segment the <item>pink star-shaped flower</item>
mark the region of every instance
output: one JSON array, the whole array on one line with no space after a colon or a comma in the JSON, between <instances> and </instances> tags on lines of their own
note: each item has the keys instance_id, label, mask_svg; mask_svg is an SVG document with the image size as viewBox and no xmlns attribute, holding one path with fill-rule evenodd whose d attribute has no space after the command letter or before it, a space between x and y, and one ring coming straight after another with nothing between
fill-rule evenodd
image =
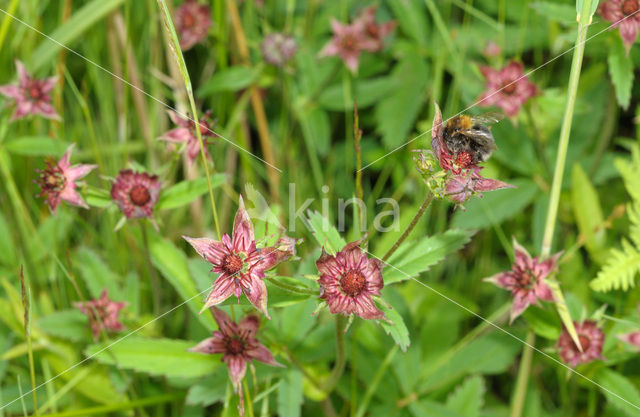
<instances>
[{"instance_id":1,"label":"pink star-shaped flower","mask_svg":"<svg viewBox=\"0 0 640 417\"><path fill-rule=\"evenodd\" d=\"M60 160L55 164L51 161L47 161L47 167L43 170L35 169L39 176L35 182L42 188L39 197L44 197L52 213L55 213L58 206L62 199L73 205L88 209L89 207L76 190L77 184L74 182L84 177L97 167L97 165L82 164L70 166L70 157L74 145L72 143L68 148Z\"/></svg>"},{"instance_id":2,"label":"pink star-shaped flower","mask_svg":"<svg viewBox=\"0 0 640 417\"><path fill-rule=\"evenodd\" d=\"M59 116L56 112L51 104L51 99L49 92L53 89L57 82L57 76L41 79L32 78L26 70L21 61L15 60L18 76L18 85L11 85L11 84L0 86L0 94L5 96L14 100L16 105L14 112L11 117L11 120L20 119L30 114L34 116L38 114L49 119L60 120Z\"/></svg>"},{"instance_id":3,"label":"pink star-shaped flower","mask_svg":"<svg viewBox=\"0 0 640 417\"><path fill-rule=\"evenodd\" d=\"M186 151L188 158L190 164L200 155L200 146L195 128L195 122L191 120L182 117L173 111L168 111L171 120L179 127L169 131L159 138L168 142L175 143L186 143ZM201 138L204 142L204 149L205 155L209 158L210 156L206 146L209 142L205 139L216 136L212 130L215 120L211 120L211 112L207 111L199 120Z\"/></svg>"},{"instance_id":4,"label":"pink star-shaped flower","mask_svg":"<svg viewBox=\"0 0 640 417\"><path fill-rule=\"evenodd\" d=\"M325 299L332 314L355 314L365 319L382 319L386 316L376 305L372 298L373 295L379 295L383 287L382 264L378 259L367 257L360 247L362 240L349 243L334 256L327 254L323 249L322 254L316 263L320 276L318 282L321 288L320 298Z\"/></svg>"},{"instance_id":5,"label":"pink star-shaped flower","mask_svg":"<svg viewBox=\"0 0 640 417\"><path fill-rule=\"evenodd\" d=\"M379 45L377 41L367 36L365 32L365 23L361 20L355 20L351 25L343 24L335 19L331 19L331 27L333 32L333 36L329 43L326 44L319 54L320 57L339 56L348 68L354 73L357 71L359 57L362 51L376 51Z\"/></svg>"},{"instance_id":6,"label":"pink star-shaped flower","mask_svg":"<svg viewBox=\"0 0 640 417\"><path fill-rule=\"evenodd\" d=\"M535 305L538 299L546 301L553 301L554 299L552 291L546 282L546 278L557 269L557 265L558 259L561 253L556 254L546 259L542 260L538 257L532 258L526 250L514 238L513 242L515 259L511 270L499 273L485 280L507 290L511 291L513 298L513 304L511 312L511 323L531 305Z\"/></svg>"},{"instance_id":7,"label":"pink star-shaped flower","mask_svg":"<svg viewBox=\"0 0 640 417\"><path fill-rule=\"evenodd\" d=\"M389 21L381 23L376 22L375 17L377 9L377 6L371 6L362 10L357 20L361 21L364 27L364 35L375 43L375 48L366 49L371 52L376 52L381 51L384 47L384 39L393 31L396 26L396 21Z\"/></svg>"},{"instance_id":8,"label":"pink star-shaped flower","mask_svg":"<svg viewBox=\"0 0 640 417\"><path fill-rule=\"evenodd\" d=\"M192 238L183 236L203 258L213 265L212 271L219 274L210 293L207 297L203 309L220 304L233 294L238 298L244 293L252 304L270 319L267 309L267 291L263 280L265 272L293 255L293 246L288 238L283 238L273 247L258 248L254 236L254 228L240 196L239 207L235 217L232 235L223 234L221 241L205 238Z\"/></svg>"},{"instance_id":9,"label":"pink star-shaped flower","mask_svg":"<svg viewBox=\"0 0 640 417\"><path fill-rule=\"evenodd\" d=\"M78 302L74 303L75 307L79 309L83 313L88 316L94 338L97 338L102 329L113 331L122 331L124 327L118 318L119 312L128 304L125 302L116 302L108 298L106 289L102 291L100 298L84 302Z\"/></svg>"},{"instance_id":10,"label":"pink star-shaped flower","mask_svg":"<svg viewBox=\"0 0 640 417\"><path fill-rule=\"evenodd\" d=\"M503 68L498 70L483 65L480 69L486 80L486 91L480 96L478 106L485 107L495 105L501 108L507 116L512 117L516 116L523 104L530 98L534 96L538 93L537 87L524 75L522 63L512 61Z\"/></svg>"}]
</instances>

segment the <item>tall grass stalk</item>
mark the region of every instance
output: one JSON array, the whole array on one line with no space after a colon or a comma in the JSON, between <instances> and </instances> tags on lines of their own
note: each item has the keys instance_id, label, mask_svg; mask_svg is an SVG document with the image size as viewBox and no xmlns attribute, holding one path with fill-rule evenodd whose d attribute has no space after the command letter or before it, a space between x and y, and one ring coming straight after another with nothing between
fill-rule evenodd
<instances>
[{"instance_id":1,"label":"tall grass stalk","mask_svg":"<svg viewBox=\"0 0 640 417\"><path fill-rule=\"evenodd\" d=\"M166 4L165 0L157 0L159 8L163 17L163 20L171 42L169 46L173 52L177 62L185 87L189 101L192 114L192 119L195 125L195 132L200 145L200 152L208 185L208 189L212 207L214 222L218 239L222 238L219 224L215 199L211 182L211 177L204 148L198 115L194 97L193 90L189 74L181 50L179 41L171 18L171 14Z\"/></svg>"},{"instance_id":2,"label":"tall grass stalk","mask_svg":"<svg viewBox=\"0 0 640 417\"><path fill-rule=\"evenodd\" d=\"M576 99L588 29L593 12L592 4L599 0L582 0L582 9L577 17L578 23L578 32L575 44L568 86L566 107L559 140L558 149L552 184L550 200L546 219L541 251L541 256L546 257L550 255L556 222L566 160ZM511 405L511 417L520 417L523 409L527 388L532 359L533 342L524 347L522 359ZM556 301L556 307L565 327L578 347L581 348L573 322L567 308L561 289L557 282L549 282ZM531 329L527 336L527 341L535 342L535 337Z\"/></svg>"}]
</instances>

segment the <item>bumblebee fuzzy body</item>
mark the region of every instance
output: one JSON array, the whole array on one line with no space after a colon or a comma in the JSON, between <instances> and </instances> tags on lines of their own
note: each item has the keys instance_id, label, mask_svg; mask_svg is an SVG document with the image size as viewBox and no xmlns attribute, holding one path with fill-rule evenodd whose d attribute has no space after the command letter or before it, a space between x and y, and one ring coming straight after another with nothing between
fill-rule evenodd
<instances>
[{"instance_id":1,"label":"bumblebee fuzzy body","mask_svg":"<svg viewBox=\"0 0 640 417\"><path fill-rule=\"evenodd\" d=\"M495 141L491 132L487 125L499 121L503 116L499 113L489 113L477 116L459 115L448 120L443 130L443 140L451 153L456 164L462 168L466 168L477 164L477 163L486 161L497 148Z\"/></svg>"}]
</instances>

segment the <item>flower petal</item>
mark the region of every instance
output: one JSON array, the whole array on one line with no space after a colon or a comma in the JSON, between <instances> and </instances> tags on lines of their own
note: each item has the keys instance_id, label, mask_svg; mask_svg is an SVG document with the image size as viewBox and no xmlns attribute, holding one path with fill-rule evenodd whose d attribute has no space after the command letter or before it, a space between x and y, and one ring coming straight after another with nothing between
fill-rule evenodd
<instances>
[{"instance_id":1,"label":"flower petal","mask_svg":"<svg viewBox=\"0 0 640 417\"><path fill-rule=\"evenodd\" d=\"M252 349L245 351L246 355L253 359L255 359L266 364L273 366L283 367L285 366L276 361L274 357L270 351L266 347L261 344L257 344L257 346Z\"/></svg>"},{"instance_id":2,"label":"flower petal","mask_svg":"<svg viewBox=\"0 0 640 417\"><path fill-rule=\"evenodd\" d=\"M241 195L239 198L239 206L234 220L232 244L234 249L248 254L251 250L251 247L255 242L253 226L246 210L245 209L242 197Z\"/></svg>"},{"instance_id":3,"label":"flower petal","mask_svg":"<svg viewBox=\"0 0 640 417\"><path fill-rule=\"evenodd\" d=\"M226 336L230 336L238 334L239 330L239 326L222 310L218 308L214 307L210 307L210 311L212 314L216 322L221 333Z\"/></svg>"},{"instance_id":4,"label":"flower petal","mask_svg":"<svg viewBox=\"0 0 640 417\"><path fill-rule=\"evenodd\" d=\"M263 312L268 319L270 318L267 308L267 291L266 286L263 280L251 274L248 274L240 280L243 290L243 291L249 300L259 311Z\"/></svg>"},{"instance_id":5,"label":"flower petal","mask_svg":"<svg viewBox=\"0 0 640 417\"><path fill-rule=\"evenodd\" d=\"M222 274L218 278L213 284L213 288L207 297L204 305L203 310L212 306L218 305L224 301L232 295L234 290L234 280L231 278Z\"/></svg>"},{"instance_id":6,"label":"flower petal","mask_svg":"<svg viewBox=\"0 0 640 417\"><path fill-rule=\"evenodd\" d=\"M195 346L187 350L190 352L195 352L207 354L214 354L225 353L225 349L217 339L212 337L205 339L200 342Z\"/></svg>"}]
</instances>

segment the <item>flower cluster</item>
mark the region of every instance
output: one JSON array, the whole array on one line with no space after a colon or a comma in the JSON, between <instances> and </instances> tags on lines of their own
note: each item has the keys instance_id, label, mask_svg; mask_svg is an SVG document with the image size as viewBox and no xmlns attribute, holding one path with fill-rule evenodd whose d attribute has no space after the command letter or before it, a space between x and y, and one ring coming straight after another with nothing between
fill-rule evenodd
<instances>
[{"instance_id":1,"label":"flower cluster","mask_svg":"<svg viewBox=\"0 0 640 417\"><path fill-rule=\"evenodd\" d=\"M606 20L613 23L610 28L618 28L621 37L626 49L628 55L631 47L636 40L638 35L638 31L640 27L640 0L608 0L601 3L598 10L602 17Z\"/></svg>"},{"instance_id":2,"label":"flower cluster","mask_svg":"<svg viewBox=\"0 0 640 417\"><path fill-rule=\"evenodd\" d=\"M590 362L597 359L604 359L602 355L602 349L604 341L604 334L595 321L591 320L586 320L582 323L574 322L575 327L581 347L581 349L578 348L567 330L565 328L557 341L557 346L561 359L566 363L573 367Z\"/></svg>"},{"instance_id":3,"label":"flower cluster","mask_svg":"<svg viewBox=\"0 0 640 417\"><path fill-rule=\"evenodd\" d=\"M158 200L161 185L156 175L150 175L146 173L140 173L127 169L120 172L112 186L111 191L111 196L113 200L127 218L148 218L155 224L153 217L153 209Z\"/></svg>"},{"instance_id":4,"label":"flower cluster","mask_svg":"<svg viewBox=\"0 0 640 417\"><path fill-rule=\"evenodd\" d=\"M294 55L298 47L295 39L291 36L280 33L273 33L265 37L261 45L261 52L266 62L275 66L280 67L284 66Z\"/></svg>"},{"instance_id":5,"label":"flower cluster","mask_svg":"<svg viewBox=\"0 0 640 417\"><path fill-rule=\"evenodd\" d=\"M395 22L391 21L382 23L377 23L375 19L376 9L375 5L363 10L359 16L354 20L352 24L344 24L335 19L331 19L331 27L333 32L333 36L329 43L326 44L319 54L321 57L338 56L351 71L355 73L358 68L359 55L364 51L373 52L377 52L382 50L384 46L384 39L392 32L395 27Z\"/></svg>"},{"instance_id":6,"label":"flower cluster","mask_svg":"<svg viewBox=\"0 0 640 417\"><path fill-rule=\"evenodd\" d=\"M11 117L11 121L23 118L29 115L40 115L46 118L56 120L60 120L59 116L51 104L50 92L56 85L58 77L55 76L44 79L37 79L30 76L21 61L16 60L15 64L17 69L18 77L18 85L6 85L0 86L0 94L14 100L15 104L15 109Z\"/></svg>"}]
</instances>

